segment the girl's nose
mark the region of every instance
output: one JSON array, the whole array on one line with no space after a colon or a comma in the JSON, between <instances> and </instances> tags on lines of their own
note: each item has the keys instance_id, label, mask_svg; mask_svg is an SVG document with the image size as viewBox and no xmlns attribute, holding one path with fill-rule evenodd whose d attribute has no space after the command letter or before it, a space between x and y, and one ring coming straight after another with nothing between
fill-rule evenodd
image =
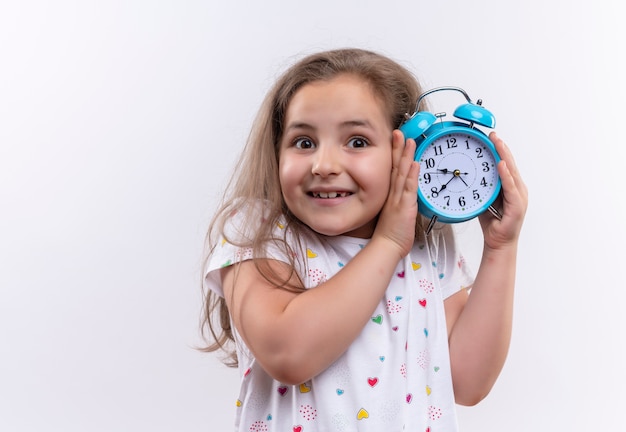
<instances>
[{"instance_id":1,"label":"girl's nose","mask_svg":"<svg viewBox=\"0 0 626 432\"><path fill-rule=\"evenodd\" d=\"M318 175L324 177L339 173L341 168L340 157L340 150L333 145L325 145L321 144L315 152L313 157L312 172L314 175Z\"/></svg>"}]
</instances>

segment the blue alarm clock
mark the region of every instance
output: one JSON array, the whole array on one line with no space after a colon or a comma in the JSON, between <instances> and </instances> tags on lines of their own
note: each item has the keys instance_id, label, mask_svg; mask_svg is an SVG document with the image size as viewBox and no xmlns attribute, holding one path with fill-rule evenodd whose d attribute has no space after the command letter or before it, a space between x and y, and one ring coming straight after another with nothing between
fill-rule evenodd
<instances>
[{"instance_id":1,"label":"blue alarm clock","mask_svg":"<svg viewBox=\"0 0 626 432\"><path fill-rule=\"evenodd\" d=\"M456 223L467 221L487 211L501 219L501 214L492 206L501 191L501 181L497 171L497 165L500 160L494 145L486 134L476 127L478 125L488 128L495 128L495 116L483 107L481 99L474 103L463 89L456 87L440 87L429 90L418 97L414 113L398 128L403 132L405 139L413 138L417 145L414 159L420 163L420 170L417 201L419 212L431 220L426 232L430 232L435 222ZM423 98L437 91L453 91L460 92L468 102L457 107L453 114L455 118L463 121L442 121L447 113L432 113L419 110Z\"/></svg>"}]
</instances>

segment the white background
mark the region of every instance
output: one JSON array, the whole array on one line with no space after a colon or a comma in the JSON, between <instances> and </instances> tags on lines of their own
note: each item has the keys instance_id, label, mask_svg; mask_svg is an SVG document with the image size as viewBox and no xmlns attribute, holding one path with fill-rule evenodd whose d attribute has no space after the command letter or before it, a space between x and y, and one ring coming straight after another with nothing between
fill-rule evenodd
<instances>
[{"instance_id":1,"label":"white background","mask_svg":"<svg viewBox=\"0 0 626 432\"><path fill-rule=\"evenodd\" d=\"M624 134L624 34L617 8L608 1L396 1L164 1L35 1L11 0L0 3L0 431L230 431L237 393L237 373L223 366L215 355L199 354L200 272L203 236L218 195L243 143L263 95L278 74L300 56L322 49L353 46L376 50L395 58L420 76L426 88L442 85L462 86L496 115L498 132L512 147L532 194L521 242L513 340L507 364L490 396L475 408L459 408L462 431L546 431L621 430L623 419L625 301ZM480 261L480 233L474 223L459 228L471 262Z\"/></svg>"}]
</instances>

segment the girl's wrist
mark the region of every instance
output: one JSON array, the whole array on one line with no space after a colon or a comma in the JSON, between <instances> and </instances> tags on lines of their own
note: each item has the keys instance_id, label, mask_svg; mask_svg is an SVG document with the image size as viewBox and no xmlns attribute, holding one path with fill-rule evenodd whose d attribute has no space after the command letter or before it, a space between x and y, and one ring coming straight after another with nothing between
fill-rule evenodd
<instances>
[{"instance_id":1,"label":"girl's wrist","mask_svg":"<svg viewBox=\"0 0 626 432\"><path fill-rule=\"evenodd\" d=\"M371 240L367 245L377 250L382 255L387 257L391 257L395 260L394 262L394 266L408 254L408 251L405 252L404 248L395 241L387 236L374 234Z\"/></svg>"},{"instance_id":2,"label":"girl's wrist","mask_svg":"<svg viewBox=\"0 0 626 432\"><path fill-rule=\"evenodd\" d=\"M484 243L483 248L483 259L493 260L497 260L506 259L504 260L514 259L517 255L518 248L518 244L517 240L512 242L508 243L494 247L490 246L487 242Z\"/></svg>"}]
</instances>

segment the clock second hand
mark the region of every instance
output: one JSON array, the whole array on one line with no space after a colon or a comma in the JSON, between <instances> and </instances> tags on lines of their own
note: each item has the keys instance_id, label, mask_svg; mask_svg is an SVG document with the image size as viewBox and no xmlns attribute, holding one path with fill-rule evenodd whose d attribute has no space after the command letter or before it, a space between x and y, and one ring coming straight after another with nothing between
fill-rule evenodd
<instances>
[{"instance_id":1,"label":"clock second hand","mask_svg":"<svg viewBox=\"0 0 626 432\"><path fill-rule=\"evenodd\" d=\"M450 170L446 168L440 169L442 168L437 168L438 171L441 171L441 175L442 174L451 174L455 176L466 175L470 173L464 172L459 172L461 171L457 169L455 170ZM440 174L440 173L434 173L436 174Z\"/></svg>"}]
</instances>

